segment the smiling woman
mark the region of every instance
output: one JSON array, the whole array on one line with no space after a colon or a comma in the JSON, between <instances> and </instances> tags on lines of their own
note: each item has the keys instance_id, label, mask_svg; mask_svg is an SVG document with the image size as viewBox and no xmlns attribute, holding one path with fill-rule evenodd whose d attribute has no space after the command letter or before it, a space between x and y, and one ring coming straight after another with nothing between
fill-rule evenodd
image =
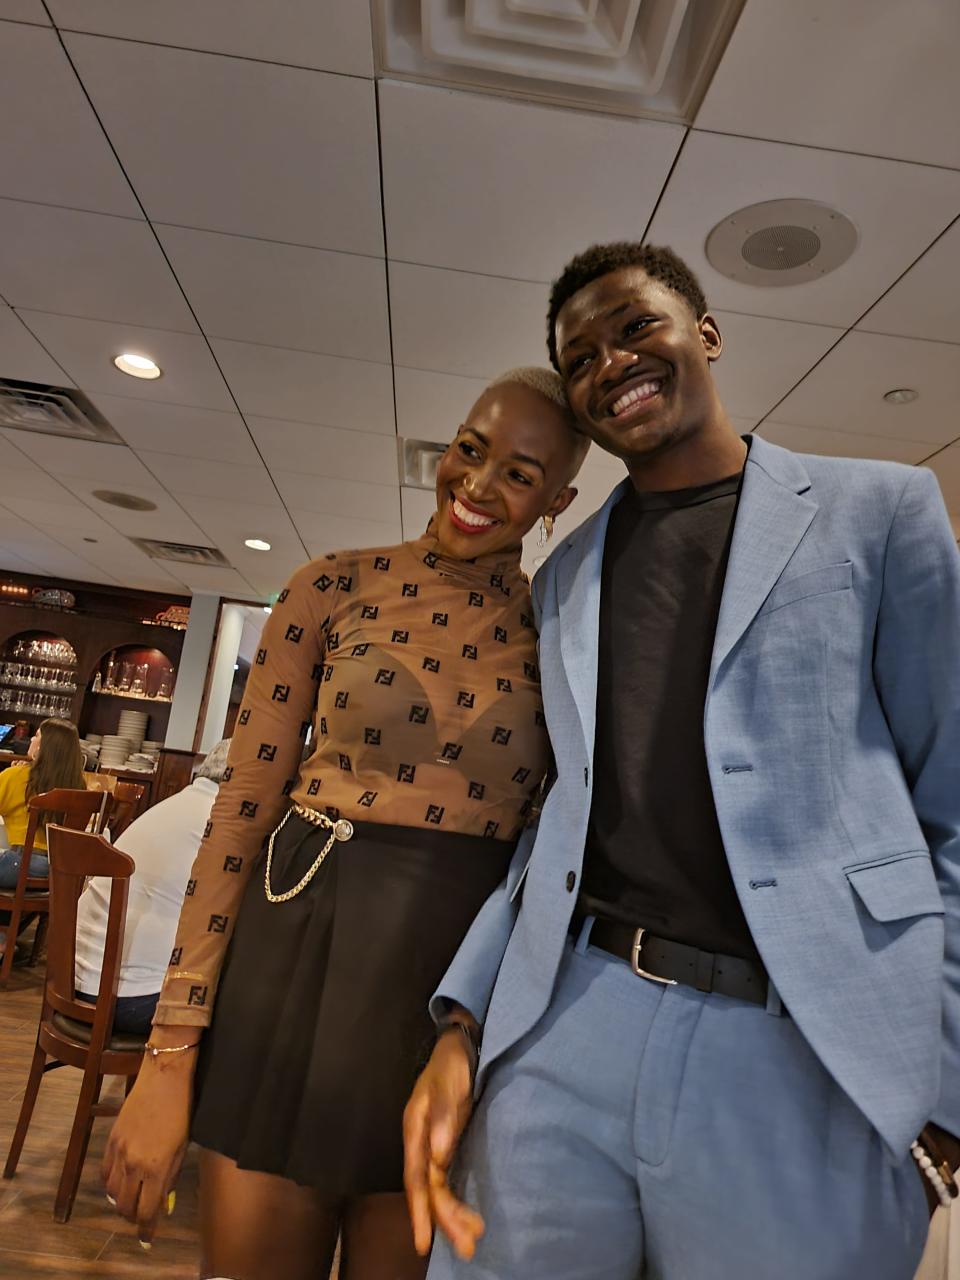
<instances>
[{"instance_id":1,"label":"smiling woman","mask_svg":"<svg viewBox=\"0 0 960 1280\"><path fill-rule=\"evenodd\" d=\"M547 748L529 586L520 569L521 540L538 519L563 512L576 495L572 483L589 443L573 424L559 377L548 370L519 369L498 378L472 407L437 467L437 511L423 537L398 546L334 552L301 568L280 595L264 630L234 734L227 771L193 870L151 1042L164 1056L149 1056L113 1131L106 1159L108 1190L148 1239L183 1155L195 1083L192 1137L200 1144L205 1274L273 1276L278 1237L304 1266L297 1274L326 1274L338 1233L343 1234L342 1276L419 1277L426 1265L413 1252L402 1193L401 1113L432 1033L426 1004L479 908L503 877L546 770ZM310 755L301 763L304 734L313 726ZM350 1260L375 1255L372 1270Z\"/></svg>"}]
</instances>

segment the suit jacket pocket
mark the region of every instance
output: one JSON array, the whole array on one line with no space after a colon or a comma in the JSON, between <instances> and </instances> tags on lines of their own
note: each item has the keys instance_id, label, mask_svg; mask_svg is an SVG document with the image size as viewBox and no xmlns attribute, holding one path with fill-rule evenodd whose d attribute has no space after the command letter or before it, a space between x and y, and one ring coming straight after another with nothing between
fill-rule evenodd
<instances>
[{"instance_id":1,"label":"suit jacket pocket","mask_svg":"<svg viewBox=\"0 0 960 1280\"><path fill-rule=\"evenodd\" d=\"M808 597L850 589L853 584L853 566L851 560L840 563L818 567L778 583L769 594L757 616L761 616Z\"/></svg>"},{"instance_id":2,"label":"suit jacket pocket","mask_svg":"<svg viewBox=\"0 0 960 1280\"><path fill-rule=\"evenodd\" d=\"M925 851L913 851L864 864L844 868L849 883L872 918L879 922L889 922L927 914L944 914L944 906L929 854Z\"/></svg>"}]
</instances>

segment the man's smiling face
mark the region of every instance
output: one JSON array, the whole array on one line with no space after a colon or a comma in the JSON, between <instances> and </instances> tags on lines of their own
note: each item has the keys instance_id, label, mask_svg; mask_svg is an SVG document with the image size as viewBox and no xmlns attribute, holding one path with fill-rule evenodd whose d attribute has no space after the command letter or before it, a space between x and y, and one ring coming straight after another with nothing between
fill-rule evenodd
<instances>
[{"instance_id":1,"label":"man's smiling face","mask_svg":"<svg viewBox=\"0 0 960 1280\"><path fill-rule=\"evenodd\" d=\"M722 341L715 322L708 314L698 320L687 300L637 267L624 267L594 279L566 301L556 319L556 342L560 369L572 407L584 431L601 447L630 465L692 436L707 422L719 403L708 365L721 354Z\"/></svg>"}]
</instances>

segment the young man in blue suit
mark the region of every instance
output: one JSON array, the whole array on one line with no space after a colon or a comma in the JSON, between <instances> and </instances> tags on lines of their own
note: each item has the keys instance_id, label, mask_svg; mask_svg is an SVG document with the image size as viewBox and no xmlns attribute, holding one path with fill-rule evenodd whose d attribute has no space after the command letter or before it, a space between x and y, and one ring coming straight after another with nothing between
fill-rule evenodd
<instances>
[{"instance_id":1,"label":"young man in blue suit","mask_svg":"<svg viewBox=\"0 0 960 1280\"><path fill-rule=\"evenodd\" d=\"M584 432L627 464L629 476L600 511L560 545L534 580L544 699L558 776L504 883L479 915L433 1002L441 1035L407 1108L408 1190L418 1247L426 1253L433 1223L439 1226L429 1280L469 1276L495 1280L813 1280L908 1280L921 1257L931 1204L950 1199L960 1131L960 558L932 473L893 464L798 455L733 430L710 375L723 343L695 277L670 251L627 244L596 247L571 262L553 288L548 345Z\"/></svg>"}]
</instances>

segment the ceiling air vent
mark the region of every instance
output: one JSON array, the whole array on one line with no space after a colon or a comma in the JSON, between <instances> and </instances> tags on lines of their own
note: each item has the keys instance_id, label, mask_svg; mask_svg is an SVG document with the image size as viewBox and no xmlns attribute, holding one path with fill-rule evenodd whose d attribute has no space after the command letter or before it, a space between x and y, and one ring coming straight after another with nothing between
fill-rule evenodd
<instances>
[{"instance_id":1,"label":"ceiling air vent","mask_svg":"<svg viewBox=\"0 0 960 1280\"><path fill-rule=\"evenodd\" d=\"M0 377L0 427L124 446L125 442L82 392L74 388L63 388Z\"/></svg>"},{"instance_id":2,"label":"ceiling air vent","mask_svg":"<svg viewBox=\"0 0 960 1280\"><path fill-rule=\"evenodd\" d=\"M185 544L153 539L135 537L129 540L152 558L197 566L209 566L230 567L228 560L219 550L213 547Z\"/></svg>"},{"instance_id":3,"label":"ceiling air vent","mask_svg":"<svg viewBox=\"0 0 960 1280\"><path fill-rule=\"evenodd\" d=\"M431 490L435 489L437 466L439 461L447 449L446 445L437 442L408 439L398 439L400 456L401 480L402 485Z\"/></svg>"},{"instance_id":4,"label":"ceiling air vent","mask_svg":"<svg viewBox=\"0 0 960 1280\"><path fill-rule=\"evenodd\" d=\"M691 123L743 6L744 0L374 0L380 72L393 76L449 86L467 86L573 106Z\"/></svg>"}]
</instances>

